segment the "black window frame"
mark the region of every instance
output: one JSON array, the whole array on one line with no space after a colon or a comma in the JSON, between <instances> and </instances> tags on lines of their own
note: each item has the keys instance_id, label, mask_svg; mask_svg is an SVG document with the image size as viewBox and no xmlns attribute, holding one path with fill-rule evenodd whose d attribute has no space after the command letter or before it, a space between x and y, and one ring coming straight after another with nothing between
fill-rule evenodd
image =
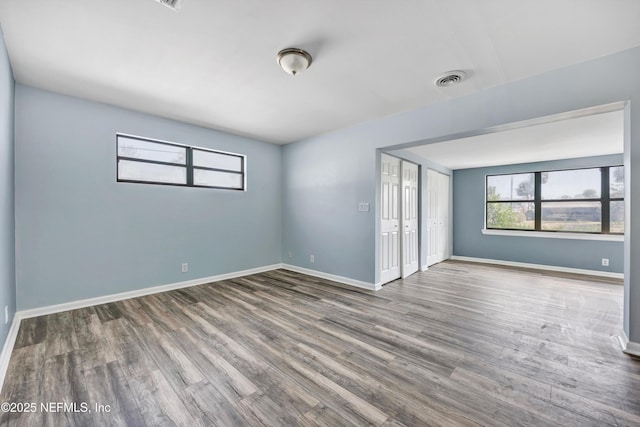
<instances>
[{"instance_id":1,"label":"black window frame","mask_svg":"<svg viewBox=\"0 0 640 427\"><path fill-rule=\"evenodd\" d=\"M538 171L528 171L498 174L485 175L485 230L494 230L517 231L536 233L536 232L555 233L620 235L625 233L610 232L610 206L611 202L624 201L624 197L610 197L610 168L625 167L622 165L611 165L609 166L604 166ZM599 202L601 205L601 224L600 231L591 232L587 231L547 230L542 229L542 203L549 203L553 202L566 203L575 201L584 202ZM555 199L542 199L542 174L546 173L585 170L591 169L599 169L601 173L601 181L600 198ZM514 203L534 203L534 229L489 227L487 223L489 215L489 206L492 204L502 204ZM489 187L488 182L490 177L517 175L522 174L534 174L534 199L520 199L488 200Z\"/></svg>"},{"instance_id":2,"label":"black window frame","mask_svg":"<svg viewBox=\"0 0 640 427\"><path fill-rule=\"evenodd\" d=\"M116 181L120 182L144 184L204 188L210 188L223 190L242 191L247 191L246 166L246 155L216 150L198 146L194 146L132 135L121 133L116 133ZM186 184L179 183L156 181L124 179L120 178L119 167L120 160L143 163L182 167L186 169ZM123 156L119 155L119 138L124 138L170 146L184 148L186 154L185 163L177 163ZM240 188L234 187L200 185L194 183L194 170L204 170L236 174L240 176L242 185ZM193 150L212 153L232 157L236 157L240 159L240 171L221 168L214 168L196 165L193 162Z\"/></svg>"}]
</instances>

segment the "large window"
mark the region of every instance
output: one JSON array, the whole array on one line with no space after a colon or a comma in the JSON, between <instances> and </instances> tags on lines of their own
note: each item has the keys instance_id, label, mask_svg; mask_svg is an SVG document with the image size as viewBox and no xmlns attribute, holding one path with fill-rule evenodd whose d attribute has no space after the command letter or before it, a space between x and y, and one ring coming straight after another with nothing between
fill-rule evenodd
<instances>
[{"instance_id":1,"label":"large window","mask_svg":"<svg viewBox=\"0 0 640 427\"><path fill-rule=\"evenodd\" d=\"M499 175L487 175L486 180L486 229L493 229L618 234L624 233L624 171L622 166Z\"/></svg>"},{"instance_id":2,"label":"large window","mask_svg":"<svg viewBox=\"0 0 640 427\"><path fill-rule=\"evenodd\" d=\"M201 148L125 135L118 134L116 138L117 142L117 180L121 182L130 182L228 189L237 190L245 190L245 169L246 165L245 156L237 154L222 152Z\"/></svg>"}]
</instances>

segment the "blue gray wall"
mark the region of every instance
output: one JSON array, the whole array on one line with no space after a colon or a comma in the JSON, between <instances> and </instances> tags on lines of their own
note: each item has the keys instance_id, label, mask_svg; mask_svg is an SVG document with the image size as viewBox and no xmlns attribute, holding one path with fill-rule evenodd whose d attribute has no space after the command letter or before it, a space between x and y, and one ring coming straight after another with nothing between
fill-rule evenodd
<instances>
[{"instance_id":1,"label":"blue gray wall","mask_svg":"<svg viewBox=\"0 0 640 427\"><path fill-rule=\"evenodd\" d=\"M379 183L377 172L380 165L380 153L376 150L393 141L403 140L407 129L383 128L379 134L377 124L384 119L367 125L358 126L288 145L283 147L283 262L294 265L373 284L378 281L376 220L379 216ZM428 167L450 175L449 169L407 151L390 149L384 151L420 165L424 185ZM370 203L370 212L358 212L359 201ZM421 266L426 266L426 250L421 250L420 256ZM421 248L426 241L426 229L421 235ZM423 184L420 197L426 199L426 188ZM314 264L309 260L312 253L315 259Z\"/></svg>"},{"instance_id":2,"label":"blue gray wall","mask_svg":"<svg viewBox=\"0 0 640 427\"><path fill-rule=\"evenodd\" d=\"M376 153L374 144L356 139L332 137L331 135L287 145L283 147L283 262L357 280L373 283L376 269L375 209L375 184L377 180L375 171ZM369 212L358 212L358 202L368 202L371 208ZM310 254L315 255L315 263L310 262Z\"/></svg>"},{"instance_id":3,"label":"blue gray wall","mask_svg":"<svg viewBox=\"0 0 640 427\"><path fill-rule=\"evenodd\" d=\"M15 140L17 299L18 309L28 309L270 265L281 262L281 155L279 146L49 92L17 84L15 93L16 117ZM244 192L116 182L115 133L120 132L239 153L247 155L248 191ZM189 272L181 273L182 262L189 262Z\"/></svg>"},{"instance_id":4,"label":"blue gray wall","mask_svg":"<svg viewBox=\"0 0 640 427\"><path fill-rule=\"evenodd\" d=\"M583 240L557 239L534 237L525 237L484 235L480 232L484 228L485 188L485 175L577 168L607 166L623 164L623 155L617 155L525 164L460 170L454 171L453 188L453 243L454 255L575 268L619 273L623 273L624 246L622 242ZM601 258L609 258L610 267L602 267Z\"/></svg>"},{"instance_id":5,"label":"blue gray wall","mask_svg":"<svg viewBox=\"0 0 640 427\"><path fill-rule=\"evenodd\" d=\"M375 149L405 148L418 143L433 143L515 122L622 101L631 101L629 105L640 104L640 48L633 48L616 54L557 70L410 111L307 139L283 148L284 186L283 203L283 254L292 253L293 257L284 261L297 265L372 283L378 279L377 238L377 209L367 213L357 212L357 201L376 201L376 175L379 164ZM627 188L631 195L626 199L627 231L625 245L625 329L631 341L640 342L640 263L630 261L640 259L640 174L633 169L640 169L640 109L627 107L628 127L625 137L625 158ZM311 252L316 254L316 264L310 264L307 257Z\"/></svg>"},{"instance_id":6,"label":"blue gray wall","mask_svg":"<svg viewBox=\"0 0 640 427\"><path fill-rule=\"evenodd\" d=\"M14 80L3 37L0 30L0 198L1 202L0 208L0 348L5 341L16 309L15 260L14 184ZM9 323L5 324L4 319L4 307L8 305L9 315Z\"/></svg>"}]
</instances>

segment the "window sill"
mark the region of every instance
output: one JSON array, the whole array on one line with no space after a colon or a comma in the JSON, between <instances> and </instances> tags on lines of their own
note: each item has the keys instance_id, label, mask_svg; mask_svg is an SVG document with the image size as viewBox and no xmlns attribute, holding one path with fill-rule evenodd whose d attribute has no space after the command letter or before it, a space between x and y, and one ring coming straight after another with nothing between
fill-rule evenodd
<instances>
[{"instance_id":1,"label":"window sill","mask_svg":"<svg viewBox=\"0 0 640 427\"><path fill-rule=\"evenodd\" d=\"M505 230L482 229L482 235L489 235L505 236L522 237L544 238L563 239L584 240L624 242L624 235L599 234L587 234L556 232L547 232L541 231L537 232L531 231Z\"/></svg>"}]
</instances>

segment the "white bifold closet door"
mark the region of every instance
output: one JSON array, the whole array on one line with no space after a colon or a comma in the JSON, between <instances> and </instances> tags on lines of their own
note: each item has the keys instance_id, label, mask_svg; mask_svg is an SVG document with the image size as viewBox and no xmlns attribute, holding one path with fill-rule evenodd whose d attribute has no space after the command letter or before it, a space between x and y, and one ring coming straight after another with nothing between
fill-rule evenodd
<instances>
[{"instance_id":1,"label":"white bifold closet door","mask_svg":"<svg viewBox=\"0 0 640 427\"><path fill-rule=\"evenodd\" d=\"M401 277L406 277L418 270L419 264L418 239L419 230L418 217L418 189L419 169L417 165L382 153L381 162L381 234L380 239L381 271L380 282L385 283Z\"/></svg>"},{"instance_id":2,"label":"white bifold closet door","mask_svg":"<svg viewBox=\"0 0 640 427\"><path fill-rule=\"evenodd\" d=\"M402 274L403 279L418 271L419 266L418 247L418 177L419 169L418 165L403 160L401 163L402 177L402 186L403 190L402 197L402 219L403 235L402 239L403 245L402 257L403 261Z\"/></svg>"},{"instance_id":3,"label":"white bifold closet door","mask_svg":"<svg viewBox=\"0 0 640 427\"><path fill-rule=\"evenodd\" d=\"M381 262L381 283L386 283L401 277L400 254L400 198L401 176L401 160L394 157L382 154L381 163L381 238L380 242Z\"/></svg>"},{"instance_id":4,"label":"white bifold closet door","mask_svg":"<svg viewBox=\"0 0 640 427\"><path fill-rule=\"evenodd\" d=\"M449 251L449 212L450 176L429 169L427 172L427 200L426 207L427 219L426 217L428 242L427 249L427 265L430 266L450 258Z\"/></svg>"}]
</instances>

